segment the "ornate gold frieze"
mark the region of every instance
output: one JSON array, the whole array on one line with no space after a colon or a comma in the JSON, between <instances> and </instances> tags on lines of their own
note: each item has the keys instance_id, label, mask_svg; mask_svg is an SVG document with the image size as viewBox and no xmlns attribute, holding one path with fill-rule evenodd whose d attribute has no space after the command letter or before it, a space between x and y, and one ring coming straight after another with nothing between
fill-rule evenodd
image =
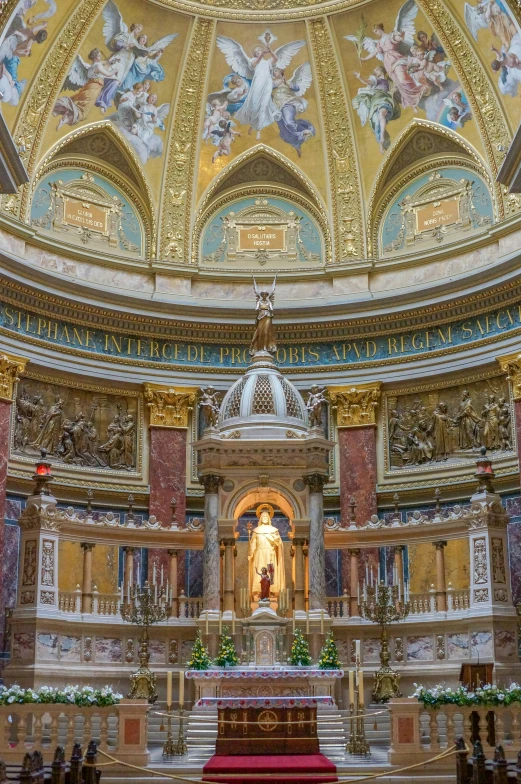
<instances>
[{"instance_id":1,"label":"ornate gold frieze","mask_svg":"<svg viewBox=\"0 0 521 784\"><path fill-rule=\"evenodd\" d=\"M9 354L1 353L0 356L0 400L12 402L13 398L14 387L20 376L23 373L28 360L24 358L17 357Z\"/></svg>"},{"instance_id":2,"label":"ornate gold frieze","mask_svg":"<svg viewBox=\"0 0 521 784\"><path fill-rule=\"evenodd\" d=\"M372 382L362 385L350 387L328 387L329 398L331 403L331 409L336 412L337 428L376 425L376 410L379 402L381 382Z\"/></svg>"},{"instance_id":3,"label":"ornate gold frieze","mask_svg":"<svg viewBox=\"0 0 521 784\"><path fill-rule=\"evenodd\" d=\"M175 389L146 382L144 386L144 396L148 406L150 415L150 426L170 428L187 428L189 424L189 413L194 407L196 400L196 388L175 387Z\"/></svg>"},{"instance_id":4,"label":"ornate gold frieze","mask_svg":"<svg viewBox=\"0 0 521 784\"><path fill-rule=\"evenodd\" d=\"M331 184L331 204L333 216L334 250L334 262L345 262L362 257L364 253L362 223L361 191L353 142L354 133L327 19L318 19L309 21L308 26L316 73L327 148L327 155Z\"/></svg>"},{"instance_id":5,"label":"ornate gold frieze","mask_svg":"<svg viewBox=\"0 0 521 784\"><path fill-rule=\"evenodd\" d=\"M450 462L451 466L475 462L480 449L483 445L498 458L510 457L516 451L511 402L507 380L499 375L486 375L457 384L447 382L433 386L425 385L385 393L384 419L385 462L386 471L418 470L436 466L440 469Z\"/></svg>"},{"instance_id":6,"label":"ornate gold frieze","mask_svg":"<svg viewBox=\"0 0 521 784\"><path fill-rule=\"evenodd\" d=\"M469 42L468 38L442 0L418 0L419 5L431 23L450 59L468 98L474 116L479 126L486 152L489 165L494 175L498 172L511 139L504 113L496 97L492 83ZM505 210L503 200L504 195L500 183L495 183L495 191L500 219L504 217Z\"/></svg>"},{"instance_id":7,"label":"ornate gold frieze","mask_svg":"<svg viewBox=\"0 0 521 784\"><path fill-rule=\"evenodd\" d=\"M195 20L185 67L182 75L179 94L183 98L177 102L177 108L172 125L166 167L166 174L163 189L164 199L159 248L159 255L161 259L183 262L196 261L189 258L192 195L194 182L194 172L200 113L203 97L206 69L209 63L210 45L213 35L215 23L209 20L199 18Z\"/></svg>"},{"instance_id":8,"label":"ornate gold frieze","mask_svg":"<svg viewBox=\"0 0 521 784\"><path fill-rule=\"evenodd\" d=\"M25 101L13 134L21 150L20 156L30 176L34 170L44 129L59 91L67 74L78 47L97 14L105 4L105 0L82 0L63 27L54 44L49 50ZM14 200L8 208L13 215L24 216L31 187L27 185L15 196L7 197ZM6 210L5 196L1 203Z\"/></svg>"},{"instance_id":9,"label":"ornate gold frieze","mask_svg":"<svg viewBox=\"0 0 521 784\"><path fill-rule=\"evenodd\" d=\"M511 381L512 391L512 397L514 401L521 400L521 354L516 353L502 357L498 357L497 360L499 363L502 371L507 374L507 379Z\"/></svg>"},{"instance_id":10,"label":"ornate gold frieze","mask_svg":"<svg viewBox=\"0 0 521 784\"><path fill-rule=\"evenodd\" d=\"M331 10L336 12L359 5L361 0L157 0L161 4L183 12L195 14L205 17L220 19L224 18L228 21L280 21L310 18L314 16L323 15Z\"/></svg>"}]
</instances>

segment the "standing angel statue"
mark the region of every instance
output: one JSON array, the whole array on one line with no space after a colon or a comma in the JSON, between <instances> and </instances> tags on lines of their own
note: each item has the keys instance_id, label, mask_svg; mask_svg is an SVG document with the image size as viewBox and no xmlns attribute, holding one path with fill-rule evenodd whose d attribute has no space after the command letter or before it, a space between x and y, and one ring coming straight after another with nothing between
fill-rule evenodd
<instances>
[{"instance_id":1,"label":"standing angel statue","mask_svg":"<svg viewBox=\"0 0 521 784\"><path fill-rule=\"evenodd\" d=\"M199 408L205 415L207 426L211 428L217 425L220 407L216 392L213 386L210 386L206 390L200 387L199 394Z\"/></svg>"},{"instance_id":2,"label":"standing angel statue","mask_svg":"<svg viewBox=\"0 0 521 784\"><path fill-rule=\"evenodd\" d=\"M270 291L258 289L255 279L253 277L253 286L256 298L256 328L250 346L250 355L253 356L260 352L268 352L272 354L276 353L275 333L273 325L275 291L276 281L276 275Z\"/></svg>"},{"instance_id":3,"label":"standing angel statue","mask_svg":"<svg viewBox=\"0 0 521 784\"><path fill-rule=\"evenodd\" d=\"M322 427L322 416L324 408L327 406L327 400L325 396L326 388L318 385L312 385L306 404L309 420L310 427Z\"/></svg>"}]
</instances>

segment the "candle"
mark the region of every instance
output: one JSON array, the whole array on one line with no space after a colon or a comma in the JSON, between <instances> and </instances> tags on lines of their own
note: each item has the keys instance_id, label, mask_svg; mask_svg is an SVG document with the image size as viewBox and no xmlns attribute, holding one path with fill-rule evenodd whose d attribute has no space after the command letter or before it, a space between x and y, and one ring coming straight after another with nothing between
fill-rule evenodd
<instances>
[{"instance_id":1,"label":"candle","mask_svg":"<svg viewBox=\"0 0 521 784\"><path fill-rule=\"evenodd\" d=\"M363 708L364 704L364 681L363 670L360 669L359 672L358 682L359 704L359 708Z\"/></svg>"},{"instance_id":2,"label":"candle","mask_svg":"<svg viewBox=\"0 0 521 784\"><path fill-rule=\"evenodd\" d=\"M296 629L296 611L293 611L293 635L295 635Z\"/></svg>"},{"instance_id":3,"label":"candle","mask_svg":"<svg viewBox=\"0 0 521 784\"><path fill-rule=\"evenodd\" d=\"M206 635L208 635L209 631L208 610L207 612L206 617Z\"/></svg>"},{"instance_id":4,"label":"candle","mask_svg":"<svg viewBox=\"0 0 521 784\"><path fill-rule=\"evenodd\" d=\"M357 588L357 603L360 604L360 586L358 583Z\"/></svg>"},{"instance_id":5,"label":"candle","mask_svg":"<svg viewBox=\"0 0 521 784\"><path fill-rule=\"evenodd\" d=\"M183 709L184 703L184 670L181 669L179 672L179 705L180 709Z\"/></svg>"},{"instance_id":6,"label":"candle","mask_svg":"<svg viewBox=\"0 0 521 784\"><path fill-rule=\"evenodd\" d=\"M153 582L155 585L156 581L156 564L154 561L153 568Z\"/></svg>"},{"instance_id":7,"label":"candle","mask_svg":"<svg viewBox=\"0 0 521 784\"><path fill-rule=\"evenodd\" d=\"M306 634L309 634L309 609L306 613Z\"/></svg>"},{"instance_id":8,"label":"candle","mask_svg":"<svg viewBox=\"0 0 521 784\"><path fill-rule=\"evenodd\" d=\"M354 674L353 670L349 670L349 703L350 705L354 705Z\"/></svg>"},{"instance_id":9,"label":"candle","mask_svg":"<svg viewBox=\"0 0 521 784\"><path fill-rule=\"evenodd\" d=\"M365 582L367 583L369 581L368 570L368 565L366 561L365 570Z\"/></svg>"},{"instance_id":10,"label":"candle","mask_svg":"<svg viewBox=\"0 0 521 784\"><path fill-rule=\"evenodd\" d=\"M161 587L163 587L164 581L164 572L163 565L161 565Z\"/></svg>"},{"instance_id":11,"label":"candle","mask_svg":"<svg viewBox=\"0 0 521 784\"><path fill-rule=\"evenodd\" d=\"M361 657L361 641L359 640L355 640L355 657L357 664L359 664Z\"/></svg>"},{"instance_id":12,"label":"candle","mask_svg":"<svg viewBox=\"0 0 521 784\"><path fill-rule=\"evenodd\" d=\"M219 611L219 635L223 634L222 633L222 613L223 612Z\"/></svg>"},{"instance_id":13,"label":"candle","mask_svg":"<svg viewBox=\"0 0 521 784\"><path fill-rule=\"evenodd\" d=\"M137 568L137 584L139 585L141 584L140 577L140 565L138 565Z\"/></svg>"},{"instance_id":14,"label":"candle","mask_svg":"<svg viewBox=\"0 0 521 784\"><path fill-rule=\"evenodd\" d=\"M168 711L169 710L171 709L172 701L172 671L167 671L167 695L166 699Z\"/></svg>"},{"instance_id":15,"label":"candle","mask_svg":"<svg viewBox=\"0 0 521 784\"><path fill-rule=\"evenodd\" d=\"M324 612L321 608L321 635L324 634Z\"/></svg>"}]
</instances>

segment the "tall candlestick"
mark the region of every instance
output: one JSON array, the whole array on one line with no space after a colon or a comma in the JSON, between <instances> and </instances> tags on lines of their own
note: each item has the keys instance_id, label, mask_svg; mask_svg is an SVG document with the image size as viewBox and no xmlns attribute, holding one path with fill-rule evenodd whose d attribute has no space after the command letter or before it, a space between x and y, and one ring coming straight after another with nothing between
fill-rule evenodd
<instances>
[{"instance_id":1,"label":"tall candlestick","mask_svg":"<svg viewBox=\"0 0 521 784\"><path fill-rule=\"evenodd\" d=\"M363 670L360 669L358 675L359 702L360 707L364 706L364 679Z\"/></svg>"},{"instance_id":2,"label":"tall candlestick","mask_svg":"<svg viewBox=\"0 0 521 784\"><path fill-rule=\"evenodd\" d=\"M168 710L170 710L172 703L172 671L167 671L167 695L166 699L167 705Z\"/></svg>"},{"instance_id":3,"label":"tall candlestick","mask_svg":"<svg viewBox=\"0 0 521 784\"><path fill-rule=\"evenodd\" d=\"M153 577L152 581L155 585L156 581L156 564L154 561L153 568Z\"/></svg>"},{"instance_id":4,"label":"tall candlestick","mask_svg":"<svg viewBox=\"0 0 521 784\"><path fill-rule=\"evenodd\" d=\"M179 672L179 705L180 709L183 709L184 703L184 687L185 683L184 678L184 671L182 668Z\"/></svg>"},{"instance_id":5,"label":"tall candlestick","mask_svg":"<svg viewBox=\"0 0 521 784\"><path fill-rule=\"evenodd\" d=\"M349 703L350 705L354 705L355 698L354 695L354 674L353 670L349 670L348 677L349 675Z\"/></svg>"},{"instance_id":6,"label":"tall candlestick","mask_svg":"<svg viewBox=\"0 0 521 784\"><path fill-rule=\"evenodd\" d=\"M161 587L163 587L164 581L164 572L163 563L161 566Z\"/></svg>"}]
</instances>

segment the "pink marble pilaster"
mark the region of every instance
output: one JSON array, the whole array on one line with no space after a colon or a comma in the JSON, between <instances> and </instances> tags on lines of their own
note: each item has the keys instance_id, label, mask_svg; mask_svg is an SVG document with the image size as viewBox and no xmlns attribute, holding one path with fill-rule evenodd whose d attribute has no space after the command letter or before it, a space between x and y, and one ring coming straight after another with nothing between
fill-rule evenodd
<instances>
[{"instance_id":1,"label":"pink marble pilaster","mask_svg":"<svg viewBox=\"0 0 521 784\"><path fill-rule=\"evenodd\" d=\"M0 553L5 553L5 519L7 468L8 464L9 448L9 438L11 403L0 399ZM4 572L0 569L0 623L3 637L5 599L3 582Z\"/></svg>"},{"instance_id":2,"label":"pink marble pilaster","mask_svg":"<svg viewBox=\"0 0 521 784\"><path fill-rule=\"evenodd\" d=\"M170 526L172 517L172 499L175 498L177 503L176 516L178 525L183 526L185 522L186 504L186 453L187 433L186 429L181 429L158 427L150 427L150 455L149 478L150 487L149 514L154 515L165 526Z\"/></svg>"}]
</instances>

